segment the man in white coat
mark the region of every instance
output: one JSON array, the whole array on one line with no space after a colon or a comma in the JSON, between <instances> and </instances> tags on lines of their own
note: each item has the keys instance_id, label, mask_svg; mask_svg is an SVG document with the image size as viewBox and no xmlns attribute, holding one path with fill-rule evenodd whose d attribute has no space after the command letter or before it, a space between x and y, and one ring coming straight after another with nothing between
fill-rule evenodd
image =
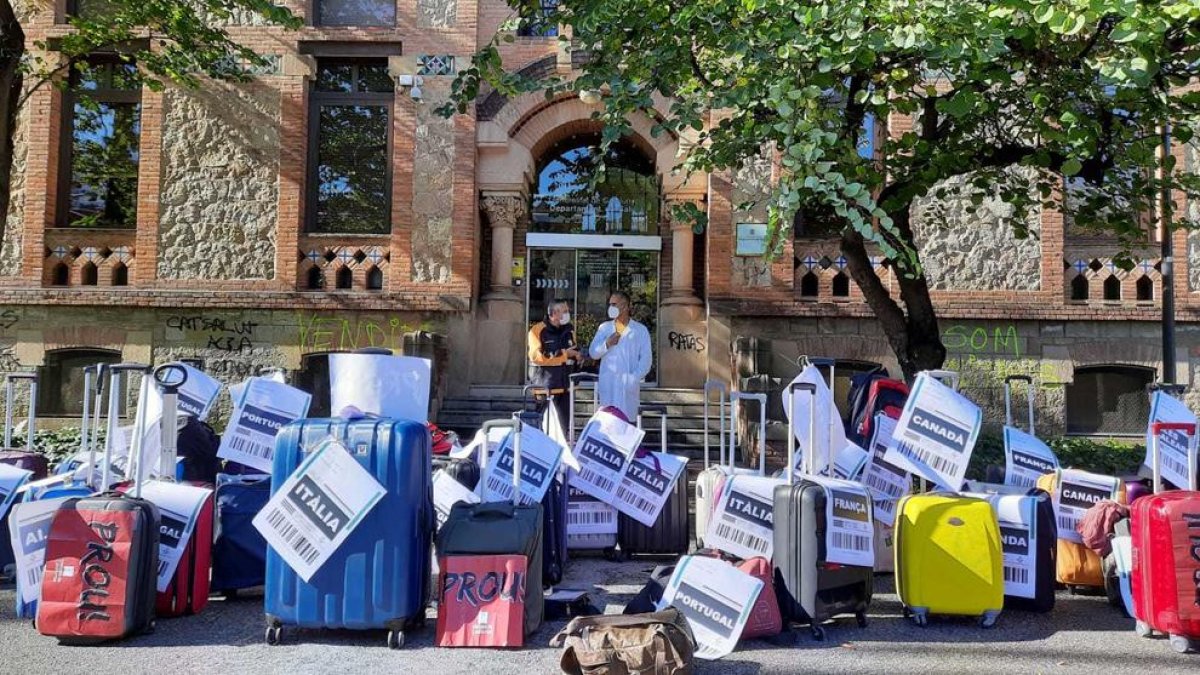
<instances>
[{"instance_id":1,"label":"man in white coat","mask_svg":"<svg viewBox=\"0 0 1200 675\"><path fill-rule=\"evenodd\" d=\"M609 320L600 325L590 347L590 357L600 361L600 370L596 393L598 407L614 406L620 409L632 423L637 418L640 396L639 385L649 372L652 365L652 347L648 329L642 324L632 319L630 297L625 292L615 291L610 295L608 309Z\"/></svg>"}]
</instances>

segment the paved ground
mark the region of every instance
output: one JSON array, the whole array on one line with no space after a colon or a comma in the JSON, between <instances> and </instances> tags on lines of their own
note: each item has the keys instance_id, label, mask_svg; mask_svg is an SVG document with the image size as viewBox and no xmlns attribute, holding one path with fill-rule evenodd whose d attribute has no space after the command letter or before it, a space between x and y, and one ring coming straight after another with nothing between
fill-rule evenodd
<instances>
[{"instance_id":1,"label":"paved ground","mask_svg":"<svg viewBox=\"0 0 1200 675\"><path fill-rule=\"evenodd\" d=\"M983 630L970 620L936 619L924 630L902 619L890 576L879 576L870 613L871 626L860 631L851 620L829 626L829 641L815 644L804 630L771 643L753 640L722 661L703 664L699 671L706 673L992 673L1089 673L1123 671L1200 673L1200 654L1178 655L1162 640L1141 640L1132 633L1132 623L1101 599L1059 595L1057 608L1048 616L1006 612L995 629ZM261 597L213 602L200 616L160 621L155 634L104 647L62 647L36 633L28 622L14 618L12 588L0 589L0 673L33 673L261 673L389 672L445 675L464 673L494 675L556 673L559 651L545 646L563 622L544 627L524 650L501 651L433 649L431 628L412 635L404 652L393 652L384 647L384 633L309 631L292 634L285 645L271 648L264 644ZM588 559L573 562L565 586L596 586L595 600L610 613L617 612L642 583L654 562L613 563Z\"/></svg>"}]
</instances>

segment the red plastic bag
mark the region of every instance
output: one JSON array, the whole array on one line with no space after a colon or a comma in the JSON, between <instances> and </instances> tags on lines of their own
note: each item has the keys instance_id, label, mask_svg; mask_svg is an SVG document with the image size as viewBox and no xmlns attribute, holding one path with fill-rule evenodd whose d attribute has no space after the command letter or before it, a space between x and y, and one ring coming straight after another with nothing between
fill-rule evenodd
<instances>
[{"instance_id":1,"label":"red plastic bag","mask_svg":"<svg viewBox=\"0 0 1200 675\"><path fill-rule=\"evenodd\" d=\"M738 569L762 581L764 585L756 600L747 623L741 635L742 639L773 636L781 634L783 626L781 613L774 587L772 563L762 557L754 557L735 564Z\"/></svg>"},{"instance_id":2,"label":"red plastic bag","mask_svg":"<svg viewBox=\"0 0 1200 675\"><path fill-rule=\"evenodd\" d=\"M443 557L439 559L440 579L436 645L444 647L523 647L524 598L527 581L527 558L521 555L469 555Z\"/></svg>"}]
</instances>

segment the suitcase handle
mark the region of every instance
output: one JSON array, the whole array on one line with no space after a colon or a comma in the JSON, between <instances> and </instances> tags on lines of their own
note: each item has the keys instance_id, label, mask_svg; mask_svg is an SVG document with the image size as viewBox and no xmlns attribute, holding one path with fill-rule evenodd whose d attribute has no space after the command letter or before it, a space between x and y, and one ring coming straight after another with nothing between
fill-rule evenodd
<instances>
[{"instance_id":1,"label":"suitcase handle","mask_svg":"<svg viewBox=\"0 0 1200 675\"><path fill-rule=\"evenodd\" d=\"M923 372L929 376L942 382L957 392L959 387L959 373L949 370L928 370Z\"/></svg>"},{"instance_id":2,"label":"suitcase handle","mask_svg":"<svg viewBox=\"0 0 1200 675\"><path fill-rule=\"evenodd\" d=\"M1156 494L1162 491L1160 436L1163 431L1181 431L1188 436L1188 474L1189 485L1184 489L1191 490L1196 488L1196 469L1195 448L1197 437L1195 424L1188 423L1155 422L1150 425L1152 451L1153 489Z\"/></svg>"},{"instance_id":3,"label":"suitcase handle","mask_svg":"<svg viewBox=\"0 0 1200 675\"><path fill-rule=\"evenodd\" d=\"M484 422L481 428L484 435L484 441L481 448L481 466L484 471L488 471L488 447L487 434L491 429L500 428L507 428L513 431L509 434L513 439L513 470L512 468L514 490L511 504L516 507L520 502L521 439L522 424L519 420L511 419L509 420L492 420ZM479 483L480 496L482 496L485 481L481 479Z\"/></svg>"},{"instance_id":4,"label":"suitcase handle","mask_svg":"<svg viewBox=\"0 0 1200 675\"><path fill-rule=\"evenodd\" d=\"M792 402L798 391L806 392L810 397L810 418L808 438L809 442L809 448L812 448L815 442L815 424L817 400L816 396L817 388L815 384L802 382L794 382L789 384L787 390ZM794 414L788 416L789 422L787 433L788 437L787 448L787 466L785 470L787 475L787 481L789 485L794 484L796 439L794 431Z\"/></svg>"},{"instance_id":5,"label":"suitcase handle","mask_svg":"<svg viewBox=\"0 0 1200 675\"><path fill-rule=\"evenodd\" d=\"M645 406L639 410L636 424L639 429L643 429L643 417L651 417L655 416L659 417L660 423L660 453L667 454L667 422L668 418L667 407L664 405L651 405Z\"/></svg>"},{"instance_id":6,"label":"suitcase handle","mask_svg":"<svg viewBox=\"0 0 1200 675\"><path fill-rule=\"evenodd\" d=\"M121 363L104 366L98 370L103 374L107 374L109 387L106 434L104 456L104 466L102 476L102 484L98 487L102 491L108 490L112 483L112 455L120 417L120 408L126 373L138 372L145 374L149 371L149 366L136 363ZM129 457L126 465L127 469L133 469L134 445L140 453L141 440L138 436L138 417L135 416L134 432L130 442ZM139 416L142 409L142 397L139 396L137 408ZM148 385L148 378L143 377L143 383ZM102 389L102 385L98 383L98 389Z\"/></svg>"},{"instance_id":7,"label":"suitcase handle","mask_svg":"<svg viewBox=\"0 0 1200 675\"><path fill-rule=\"evenodd\" d=\"M703 428L704 467L708 469L710 465L710 441L709 437L710 417L710 392L716 390L719 394L719 416L718 421L719 465L723 465L725 461L725 425L727 418L726 402L728 397L728 387L718 380L710 379L704 383Z\"/></svg>"},{"instance_id":8,"label":"suitcase handle","mask_svg":"<svg viewBox=\"0 0 1200 675\"><path fill-rule=\"evenodd\" d=\"M734 392L730 394L731 403L730 418L729 462L728 466L732 470L735 464L735 453L737 444L736 435L741 402L745 400L752 400L759 402L759 412L760 422L758 434L758 444L760 457L759 466L759 476L766 476L766 411L768 400L766 393L754 393Z\"/></svg>"},{"instance_id":9,"label":"suitcase handle","mask_svg":"<svg viewBox=\"0 0 1200 675\"><path fill-rule=\"evenodd\" d=\"M1028 433L1035 436L1034 411L1034 398L1035 392L1033 380L1030 376L1024 375L1011 375L1005 378L1004 385L1005 408L1006 424L1013 427L1013 419L1011 401L1012 382L1023 382L1027 384L1028 426Z\"/></svg>"},{"instance_id":10,"label":"suitcase handle","mask_svg":"<svg viewBox=\"0 0 1200 675\"><path fill-rule=\"evenodd\" d=\"M577 397L576 390L581 389L589 389L593 391L593 402L595 402L595 388L599 378L593 373L575 373L568 376L569 385L568 389L569 405L568 441L570 446L574 447L576 428L576 405Z\"/></svg>"},{"instance_id":11,"label":"suitcase handle","mask_svg":"<svg viewBox=\"0 0 1200 675\"><path fill-rule=\"evenodd\" d=\"M28 406L27 425L25 444L25 450L28 454L33 452L33 440L35 433L36 408L38 385L38 374L31 372L17 372L4 375L5 393L5 408L4 449L12 447L11 439L13 424L13 402L15 398L15 386L17 381L26 381L29 385L30 397Z\"/></svg>"},{"instance_id":12,"label":"suitcase handle","mask_svg":"<svg viewBox=\"0 0 1200 675\"><path fill-rule=\"evenodd\" d=\"M161 432L159 474L161 480L173 481L176 475L176 466L178 451L178 391L188 380L187 368L179 363L169 363L154 368L153 377L162 397L162 408L160 427Z\"/></svg>"}]
</instances>

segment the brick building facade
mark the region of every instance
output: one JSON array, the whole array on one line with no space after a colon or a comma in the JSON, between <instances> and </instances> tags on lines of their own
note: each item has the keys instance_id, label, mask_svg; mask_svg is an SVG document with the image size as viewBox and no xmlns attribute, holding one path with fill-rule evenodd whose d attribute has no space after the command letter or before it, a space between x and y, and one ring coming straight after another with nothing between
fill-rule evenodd
<instances>
[{"instance_id":1,"label":"brick building facade","mask_svg":"<svg viewBox=\"0 0 1200 675\"><path fill-rule=\"evenodd\" d=\"M294 33L235 17L228 32L272 61L246 84L207 83L198 90L120 92L120 101L137 101L136 194L120 227L77 223L77 148L85 142L68 92L47 86L34 93L18 119L13 199L0 252L0 371L42 368L50 375L46 400L66 417L73 404L53 398L69 389L77 361L100 354L140 361L195 357L220 378L233 382L268 366L295 371L299 382L316 381L321 354L367 346L413 349L420 331L444 335L442 394L467 395L474 385L521 384L524 374L523 333L548 296L576 299L576 316L601 311L594 297L610 284L637 285L642 310L655 326L658 386L698 388L706 378L734 380L759 373L788 378L800 353L843 358L845 372L874 363L897 367L881 331L844 271L834 241L797 236L774 261L735 254L737 225L765 222L765 213L735 208L768 189L773 167L768 158L731 173L683 178L671 170L690 138L652 137L649 120L634 120L629 152L640 157L654 191L651 215L628 202L604 232L577 223L550 227L536 213L539 177L555 154L584 142L596 132L592 106L578 98L481 96L472 113L444 120L433 111L447 97L455 69L496 32L511 10L498 0L404 0L358 16L368 4L287 1L307 25ZM1145 404L1139 387L1161 372L1158 319L1162 280L1153 242L1131 273L1112 266L1110 243L1071 235L1059 212L1030 213L1031 239L1017 240L994 219L998 203L969 218L954 200L920 206L913 216L951 359L979 400L994 404L1004 375L1024 372L1037 378L1043 419L1056 431L1125 432ZM342 106L379 135L379 155L352 155L387 164L382 175L343 178L378 190L385 200L339 212L337 181L322 184L326 111ZM1200 361L1200 239L1180 232L1175 237L1179 378L1190 384ZM519 37L501 47L507 68L570 76L573 57L555 37ZM55 5L21 4L29 44L66 33L64 0ZM709 215L703 235L665 215L678 202L692 202ZM1190 169L1196 157L1185 147L1177 152ZM888 121L894 133L905 120Z\"/></svg>"}]
</instances>

